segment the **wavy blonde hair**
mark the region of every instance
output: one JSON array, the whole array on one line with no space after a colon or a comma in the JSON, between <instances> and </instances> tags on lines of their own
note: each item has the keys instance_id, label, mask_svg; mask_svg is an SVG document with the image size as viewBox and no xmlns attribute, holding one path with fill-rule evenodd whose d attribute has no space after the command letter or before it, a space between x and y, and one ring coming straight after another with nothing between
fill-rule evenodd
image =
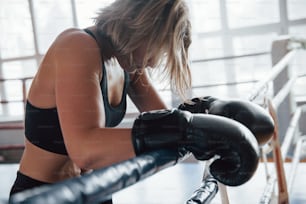
<instances>
[{"instance_id":1,"label":"wavy blonde hair","mask_svg":"<svg viewBox=\"0 0 306 204\"><path fill-rule=\"evenodd\" d=\"M95 21L99 34L104 35L110 38L118 53L124 55L130 55L137 48L145 43L147 46L144 63L145 65L149 57L149 53L153 53L157 65L160 65L164 61L165 65L162 71L169 80L172 90L175 90L180 96L184 98L186 90L191 87L191 75L189 66L188 49L191 43L191 26L189 18L188 8L184 0L117 0L107 7L101 9Z\"/></svg>"}]
</instances>

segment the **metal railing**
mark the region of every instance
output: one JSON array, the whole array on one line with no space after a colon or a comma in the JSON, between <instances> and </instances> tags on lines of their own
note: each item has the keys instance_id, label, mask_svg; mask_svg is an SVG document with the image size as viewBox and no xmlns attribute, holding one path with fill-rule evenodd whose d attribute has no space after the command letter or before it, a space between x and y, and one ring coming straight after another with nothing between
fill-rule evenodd
<instances>
[{"instance_id":1,"label":"metal railing","mask_svg":"<svg viewBox=\"0 0 306 204\"><path fill-rule=\"evenodd\" d=\"M295 107L295 102L291 94L297 76L290 76L290 63L294 58L298 48L306 49L306 40L293 38L285 38L273 41L271 56L272 54L272 63L274 64L270 73L262 80L258 82L256 86L252 91L249 97L250 102L258 99L263 100L261 105L268 109L275 121L276 126L275 131L271 140L269 143L261 147L261 153L263 164L265 165L266 181L267 182L259 201L260 204L270 204L274 202L281 204L285 204L289 203L289 197L295 178L297 168L301 158L302 147L306 142L306 136L300 135L298 124L303 111L302 107ZM217 193L219 190L220 193L222 204L229 204L229 196L225 186L217 182L212 182L210 176L207 177L208 165L206 165L201 187L195 191L194 195L191 198L201 197L201 202L196 203L209 204ZM285 135L282 142L279 136L279 128L278 119L281 115L283 111L279 110L284 107L285 102L290 110L289 115L286 115L288 124ZM287 157L290 148L294 148L294 153L291 165L291 170L287 179L284 168L284 162ZM271 170L268 169L267 155L271 153L272 151L273 163L275 164L275 168ZM287 80L281 84L277 84L279 81L278 77L284 78L284 73ZM273 85L274 93L268 93L268 87ZM203 190L208 188L214 191ZM189 200L187 203L193 203ZM292 117L291 113L294 113Z\"/></svg>"}]
</instances>

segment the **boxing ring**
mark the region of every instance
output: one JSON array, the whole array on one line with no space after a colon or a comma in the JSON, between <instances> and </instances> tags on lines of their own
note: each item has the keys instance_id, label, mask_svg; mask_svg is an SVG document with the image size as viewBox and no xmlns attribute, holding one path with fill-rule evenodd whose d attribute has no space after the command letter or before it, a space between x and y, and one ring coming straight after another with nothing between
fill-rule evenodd
<instances>
[{"instance_id":1,"label":"boxing ring","mask_svg":"<svg viewBox=\"0 0 306 204\"><path fill-rule=\"evenodd\" d=\"M299 129L299 122L305 108L304 106L297 106L293 98L292 92L297 76L291 76L290 63L294 58L298 49L305 48L306 42L300 39L284 38L273 41L272 48L272 68L270 73L263 80L258 82L248 98L251 101L253 101L268 109L275 121L276 128L272 138L266 145L260 147L261 151L261 163L263 164L265 173L265 186L262 190L262 194L258 199L258 203L262 204L283 203L289 203L290 194L295 179L295 173L300 163L303 147L306 143L306 136L301 135ZM48 186L44 186L16 194L9 203L15 204L20 203L42 203L46 204L53 203L99 203L108 200L115 193L149 177L154 175L163 170L180 163L191 155L187 153L183 153L177 159L177 152L169 150L157 150L159 151L150 152L108 167L94 171L79 177L67 180ZM214 179L209 173L209 164L213 161L206 161L202 166L204 170L202 181L199 180L199 188L195 189L189 200L184 201L187 204L208 204L213 202L217 194L220 195L222 204L229 204L229 199L228 188ZM285 172L284 163L288 158L290 151L294 153L290 163L290 172ZM283 86L279 86L278 80L285 78L287 79ZM290 121L282 121L286 117ZM290 111L282 111L284 109ZM270 163L274 165L267 165Z\"/></svg>"},{"instance_id":2,"label":"boxing ring","mask_svg":"<svg viewBox=\"0 0 306 204\"><path fill-rule=\"evenodd\" d=\"M290 63L294 58L298 49L306 49L306 39L286 38L275 40L272 45L272 62L273 66L269 74L262 80L258 82L248 98L248 100L258 103L267 109L270 113L275 122L275 130L271 139L268 143L260 147L261 151L261 158L265 168L266 180L266 185L263 191L262 195L259 199L258 203L263 204L273 204L271 203L285 204L289 203L289 198L295 178L297 168L301 158L301 154L306 144L306 136L299 134L299 121L305 107L301 106L297 108L293 98L292 91L294 85L297 79L297 75L292 75ZM216 181L207 173L210 165L206 165L202 182L199 189L198 188L187 202L187 204L194 204L198 203L205 204L209 204L220 189L222 204L229 204L229 197L227 191L227 187ZM293 148L294 153L292 158L290 171L285 173L284 163L286 159L290 148ZM291 118L288 124L282 121L282 127L286 126L284 138L280 138L279 133L280 129L279 118ZM272 161L274 164L274 169L268 168L268 155L272 153ZM286 83L281 87L277 84L272 83L283 78L287 79ZM292 111L286 114L280 108L287 108ZM269 90L273 84L273 91Z\"/></svg>"}]
</instances>

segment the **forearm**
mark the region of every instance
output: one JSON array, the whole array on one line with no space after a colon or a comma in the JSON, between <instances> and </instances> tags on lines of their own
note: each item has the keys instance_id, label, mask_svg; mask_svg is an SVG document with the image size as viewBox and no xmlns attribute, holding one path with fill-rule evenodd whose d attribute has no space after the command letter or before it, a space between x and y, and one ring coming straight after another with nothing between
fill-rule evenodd
<instances>
[{"instance_id":1,"label":"forearm","mask_svg":"<svg viewBox=\"0 0 306 204\"><path fill-rule=\"evenodd\" d=\"M129 91L129 95L131 99L136 106L139 111L139 112L143 112L153 110L166 109L167 107L163 100L160 97L153 87L149 87L145 90L144 94L137 94L132 91Z\"/></svg>"},{"instance_id":2,"label":"forearm","mask_svg":"<svg viewBox=\"0 0 306 204\"><path fill-rule=\"evenodd\" d=\"M128 94L131 99L136 106L139 111L139 112L143 112L153 110L166 109L167 107L163 100L162 99L159 95L157 91L152 85L145 73L144 74L140 76L136 76L136 80L135 78L133 82L131 82L128 90Z\"/></svg>"},{"instance_id":3,"label":"forearm","mask_svg":"<svg viewBox=\"0 0 306 204\"><path fill-rule=\"evenodd\" d=\"M85 169L96 169L111 165L115 163L120 162L126 160L135 156L133 147L131 139L131 129L127 128L99 128L95 129L81 133L76 137L82 137L72 141L78 141L76 142L66 144L69 155L72 159L80 168Z\"/></svg>"}]
</instances>

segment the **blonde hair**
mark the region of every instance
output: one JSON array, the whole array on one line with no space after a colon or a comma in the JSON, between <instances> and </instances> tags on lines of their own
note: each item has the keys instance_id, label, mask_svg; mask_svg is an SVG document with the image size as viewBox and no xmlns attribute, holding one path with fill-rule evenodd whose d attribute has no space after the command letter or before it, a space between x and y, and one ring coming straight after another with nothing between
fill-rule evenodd
<instances>
[{"instance_id":1,"label":"blonde hair","mask_svg":"<svg viewBox=\"0 0 306 204\"><path fill-rule=\"evenodd\" d=\"M118 53L124 55L130 55L136 48L145 43L147 46L144 63L149 59L149 53L153 53L156 64L161 64L163 59L165 59L165 64L163 72L168 78L172 89L178 92L180 96L184 98L185 92L191 85L191 75L189 67L188 50L191 40L191 27L188 14L188 8L184 0L117 0L109 6L102 9L95 20L98 31L101 35L105 35L110 38Z\"/></svg>"}]
</instances>

